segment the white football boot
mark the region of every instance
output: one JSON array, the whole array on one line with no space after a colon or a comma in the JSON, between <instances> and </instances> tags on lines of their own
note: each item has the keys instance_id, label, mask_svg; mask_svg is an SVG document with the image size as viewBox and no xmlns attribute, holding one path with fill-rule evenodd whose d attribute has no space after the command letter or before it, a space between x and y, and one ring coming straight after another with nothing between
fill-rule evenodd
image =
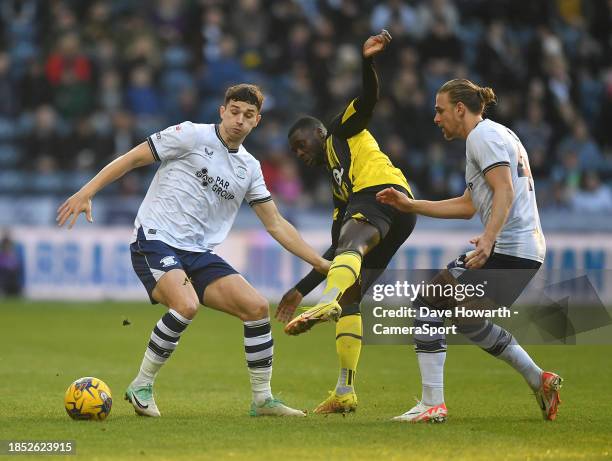
<instances>
[{"instance_id":1,"label":"white football boot","mask_svg":"<svg viewBox=\"0 0 612 461\"><path fill-rule=\"evenodd\" d=\"M440 423L445 422L448 414L448 411L444 403L432 406L430 405L425 405L422 401L418 401L417 405L403 414L392 418L392 421L401 422L409 422L413 423L422 422L427 422Z\"/></svg>"},{"instance_id":2,"label":"white football boot","mask_svg":"<svg viewBox=\"0 0 612 461\"><path fill-rule=\"evenodd\" d=\"M157 407L153 397L152 384L144 386L137 386L132 383L126 390L124 398L132 404L136 413L141 416L160 417L161 415Z\"/></svg>"}]
</instances>

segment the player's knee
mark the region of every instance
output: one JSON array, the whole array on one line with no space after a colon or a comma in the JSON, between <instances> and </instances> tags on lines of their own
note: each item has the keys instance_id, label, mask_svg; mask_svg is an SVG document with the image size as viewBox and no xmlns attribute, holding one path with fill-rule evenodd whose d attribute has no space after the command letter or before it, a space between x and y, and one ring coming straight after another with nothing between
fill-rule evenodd
<instances>
[{"instance_id":1,"label":"player's knee","mask_svg":"<svg viewBox=\"0 0 612 461\"><path fill-rule=\"evenodd\" d=\"M246 321L250 321L259 320L264 318L269 317L269 303L265 298L261 297L250 302L246 309L242 312L241 316L241 320Z\"/></svg>"},{"instance_id":2,"label":"player's knee","mask_svg":"<svg viewBox=\"0 0 612 461\"><path fill-rule=\"evenodd\" d=\"M345 242L340 242L336 250L335 254L336 256L345 252L350 251L358 252L363 256L364 251L365 247L364 245L360 245L353 241L349 240Z\"/></svg>"},{"instance_id":3,"label":"player's knee","mask_svg":"<svg viewBox=\"0 0 612 461\"><path fill-rule=\"evenodd\" d=\"M195 299L185 299L176 303L176 305L171 307L177 311L181 315L188 319L193 319L196 315L198 311L199 307L199 302Z\"/></svg>"}]
</instances>

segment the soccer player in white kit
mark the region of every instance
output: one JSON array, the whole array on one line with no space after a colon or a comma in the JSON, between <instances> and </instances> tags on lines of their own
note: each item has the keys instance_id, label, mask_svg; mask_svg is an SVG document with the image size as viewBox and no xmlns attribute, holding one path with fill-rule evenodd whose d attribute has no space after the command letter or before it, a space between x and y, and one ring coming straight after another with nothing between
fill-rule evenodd
<instances>
[{"instance_id":1,"label":"soccer player in white kit","mask_svg":"<svg viewBox=\"0 0 612 461\"><path fill-rule=\"evenodd\" d=\"M482 117L487 105L496 102L496 96L491 88L478 86L466 79L455 79L444 84L437 93L434 122L441 128L446 140L466 139L466 189L463 196L443 201L413 200L391 188L380 191L376 199L403 211L439 218L470 219L477 211L485 228L483 233L470 241L476 248L447 265L447 270L439 273L440 280L449 277L462 284L477 273L476 269L500 269L519 274L519 281L513 280L508 307L514 301L540 267L544 259L546 248L538 213L534 187L526 151L517 136L505 126ZM562 379L554 373L542 371L509 332L487 319L474 323L457 323L458 330L475 344L509 364L521 374L534 392L544 418L552 421L556 417ZM393 419L408 422L429 421L442 422L448 417L443 392L443 371L446 353L446 340L443 334L415 336L415 348L421 372L423 391L421 401L412 409ZM443 320L436 318L416 318L415 326L429 325L434 327L443 325ZM422 297L416 301L422 306L446 305L444 299L429 299Z\"/></svg>"},{"instance_id":2,"label":"soccer player in white kit","mask_svg":"<svg viewBox=\"0 0 612 461\"><path fill-rule=\"evenodd\" d=\"M244 326L244 344L253 397L250 415L305 416L303 412L289 407L273 397L270 384L272 371L273 343L269 319L268 302L234 269L212 250L227 237L243 200L247 201L272 237L288 250L325 274L330 264L303 240L297 230L280 215L266 187L259 162L242 145L243 141L260 120L263 96L257 85L241 84L228 88L220 113L221 122L217 125L185 122L149 136L147 140L107 165L89 182L59 207L57 220L60 227L70 220L69 229L73 226L80 213L85 213L88 221L93 223L91 199L102 188L134 168L161 162L138 212L130 248L134 269L144 285L153 304L161 303L169 308L153 329L139 372L127 389L125 396L140 416L161 416L153 397L153 383L160 369L177 347L180 338L195 316L200 303L242 319Z\"/></svg>"}]
</instances>

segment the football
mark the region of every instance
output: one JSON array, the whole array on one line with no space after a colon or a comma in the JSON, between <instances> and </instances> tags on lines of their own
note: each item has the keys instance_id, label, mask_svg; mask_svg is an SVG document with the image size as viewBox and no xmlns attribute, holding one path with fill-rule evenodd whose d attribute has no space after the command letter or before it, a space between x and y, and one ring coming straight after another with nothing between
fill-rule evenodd
<instances>
[{"instance_id":1,"label":"football","mask_svg":"<svg viewBox=\"0 0 612 461\"><path fill-rule=\"evenodd\" d=\"M112 405L112 397L110 389L102 380L94 377L83 377L73 382L68 388L65 394L64 402L66 411L71 418L77 420L103 420L107 418L110 412Z\"/></svg>"}]
</instances>

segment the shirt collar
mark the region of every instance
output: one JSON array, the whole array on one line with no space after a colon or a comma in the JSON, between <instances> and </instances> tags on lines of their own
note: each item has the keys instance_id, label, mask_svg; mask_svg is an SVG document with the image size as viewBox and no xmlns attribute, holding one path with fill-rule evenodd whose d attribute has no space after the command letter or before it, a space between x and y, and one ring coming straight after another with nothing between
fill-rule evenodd
<instances>
[{"instance_id":1,"label":"shirt collar","mask_svg":"<svg viewBox=\"0 0 612 461\"><path fill-rule=\"evenodd\" d=\"M239 149L240 148L230 148L225 142L222 137L220 133L219 126L218 124L215 124L215 131L216 135L221 143L227 149L229 153L237 153Z\"/></svg>"}]
</instances>

